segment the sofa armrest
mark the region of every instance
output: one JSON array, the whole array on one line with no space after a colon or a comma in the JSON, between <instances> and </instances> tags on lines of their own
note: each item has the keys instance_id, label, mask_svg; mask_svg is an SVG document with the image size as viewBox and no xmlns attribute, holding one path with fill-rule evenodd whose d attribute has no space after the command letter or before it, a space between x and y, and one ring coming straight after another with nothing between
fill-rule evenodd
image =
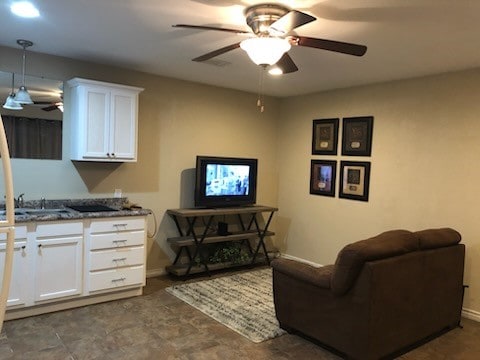
<instances>
[{"instance_id":1,"label":"sofa armrest","mask_svg":"<svg viewBox=\"0 0 480 360\"><path fill-rule=\"evenodd\" d=\"M311 284L315 286L327 289L330 289L331 285L331 280L333 269L333 265L329 265L321 267L316 267L300 262L288 259L279 258L272 261L271 265L274 270L297 279Z\"/></svg>"}]
</instances>

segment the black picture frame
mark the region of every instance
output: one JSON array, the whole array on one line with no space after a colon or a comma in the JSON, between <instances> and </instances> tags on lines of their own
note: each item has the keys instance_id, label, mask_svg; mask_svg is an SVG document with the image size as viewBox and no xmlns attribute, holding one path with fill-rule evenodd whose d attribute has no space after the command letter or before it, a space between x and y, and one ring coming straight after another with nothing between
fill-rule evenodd
<instances>
[{"instance_id":1,"label":"black picture frame","mask_svg":"<svg viewBox=\"0 0 480 360\"><path fill-rule=\"evenodd\" d=\"M339 122L339 118L331 118L327 119L317 119L313 120L312 135L312 155L337 155Z\"/></svg>"},{"instance_id":2,"label":"black picture frame","mask_svg":"<svg viewBox=\"0 0 480 360\"><path fill-rule=\"evenodd\" d=\"M371 156L373 129L373 116L362 116L360 117L353 117L343 118L342 129L342 155L351 156Z\"/></svg>"},{"instance_id":3,"label":"black picture frame","mask_svg":"<svg viewBox=\"0 0 480 360\"><path fill-rule=\"evenodd\" d=\"M336 183L336 177L337 161L329 160L311 160L310 183L310 194L315 195L319 195L326 196L335 197Z\"/></svg>"},{"instance_id":4,"label":"black picture frame","mask_svg":"<svg viewBox=\"0 0 480 360\"><path fill-rule=\"evenodd\" d=\"M341 161L340 166L340 174L339 197L342 198L363 201L368 201L369 197L369 189L371 162L349 161Z\"/></svg>"}]
</instances>

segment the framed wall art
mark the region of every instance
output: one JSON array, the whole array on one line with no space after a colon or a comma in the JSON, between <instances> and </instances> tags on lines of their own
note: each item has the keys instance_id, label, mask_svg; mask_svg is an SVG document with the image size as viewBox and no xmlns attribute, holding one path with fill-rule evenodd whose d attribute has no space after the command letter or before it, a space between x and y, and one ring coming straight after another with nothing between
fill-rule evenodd
<instances>
[{"instance_id":1,"label":"framed wall art","mask_svg":"<svg viewBox=\"0 0 480 360\"><path fill-rule=\"evenodd\" d=\"M340 186L339 197L349 199L363 201L368 201L369 195L370 166L370 162L341 161L340 166Z\"/></svg>"},{"instance_id":2,"label":"framed wall art","mask_svg":"<svg viewBox=\"0 0 480 360\"><path fill-rule=\"evenodd\" d=\"M343 118L342 137L342 155L353 156L371 156L373 127L373 116L365 116L361 117L355 117Z\"/></svg>"},{"instance_id":3,"label":"framed wall art","mask_svg":"<svg viewBox=\"0 0 480 360\"><path fill-rule=\"evenodd\" d=\"M336 171L337 163L336 161L322 160L311 160L310 188L310 194L327 196L334 197L335 195Z\"/></svg>"},{"instance_id":4,"label":"framed wall art","mask_svg":"<svg viewBox=\"0 0 480 360\"><path fill-rule=\"evenodd\" d=\"M331 119L321 119L313 120L312 143L312 155L337 155L338 139L339 118L333 118Z\"/></svg>"}]
</instances>

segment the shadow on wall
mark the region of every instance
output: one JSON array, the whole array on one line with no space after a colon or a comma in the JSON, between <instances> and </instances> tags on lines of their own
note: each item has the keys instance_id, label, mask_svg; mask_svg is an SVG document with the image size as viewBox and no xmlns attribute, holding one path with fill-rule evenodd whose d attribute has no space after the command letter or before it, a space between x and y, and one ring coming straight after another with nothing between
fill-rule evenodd
<instances>
[{"instance_id":1,"label":"shadow on wall","mask_svg":"<svg viewBox=\"0 0 480 360\"><path fill-rule=\"evenodd\" d=\"M289 230L291 223L291 219L286 217L277 216L275 220L275 229L274 246L283 254L288 251L288 236Z\"/></svg>"},{"instance_id":2,"label":"shadow on wall","mask_svg":"<svg viewBox=\"0 0 480 360\"><path fill-rule=\"evenodd\" d=\"M158 226L158 234L154 240L156 244L166 257L163 266L171 265L176 254L168 243L166 239L170 237L174 237L179 236L174 222L170 216L165 212ZM155 261L159 261L156 258Z\"/></svg>"},{"instance_id":3,"label":"shadow on wall","mask_svg":"<svg viewBox=\"0 0 480 360\"><path fill-rule=\"evenodd\" d=\"M90 193L98 188L106 179L122 165L122 163L113 163L105 162L100 164L96 162L84 162L72 161L73 164L86 186ZM108 192L112 191L111 187L109 187Z\"/></svg>"},{"instance_id":4,"label":"shadow on wall","mask_svg":"<svg viewBox=\"0 0 480 360\"><path fill-rule=\"evenodd\" d=\"M180 195L180 208L192 208L195 206L194 202L195 180L196 168L187 169L183 170L181 174Z\"/></svg>"}]
</instances>

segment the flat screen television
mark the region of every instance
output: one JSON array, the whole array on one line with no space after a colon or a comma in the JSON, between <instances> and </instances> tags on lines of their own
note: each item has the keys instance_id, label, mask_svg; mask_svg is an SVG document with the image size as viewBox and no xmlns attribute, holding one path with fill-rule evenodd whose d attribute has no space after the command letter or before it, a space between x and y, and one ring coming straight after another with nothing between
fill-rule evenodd
<instances>
[{"instance_id":1,"label":"flat screen television","mask_svg":"<svg viewBox=\"0 0 480 360\"><path fill-rule=\"evenodd\" d=\"M235 206L253 205L256 201L257 159L245 158L202 156L197 156L196 165L195 198L195 207L210 207L208 208Z\"/></svg>"}]
</instances>

